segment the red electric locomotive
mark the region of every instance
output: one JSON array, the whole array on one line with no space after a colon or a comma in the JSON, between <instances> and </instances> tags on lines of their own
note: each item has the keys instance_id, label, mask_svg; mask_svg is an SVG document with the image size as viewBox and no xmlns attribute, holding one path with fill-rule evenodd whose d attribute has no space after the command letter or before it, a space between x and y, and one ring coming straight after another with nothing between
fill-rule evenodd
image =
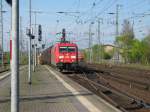
<instances>
[{"instance_id":1,"label":"red electric locomotive","mask_svg":"<svg viewBox=\"0 0 150 112\"><path fill-rule=\"evenodd\" d=\"M65 70L69 70L76 69L78 66L78 48L76 44L65 40L65 30L63 29L62 35L63 35L61 39L61 42L57 43L54 45L48 48L41 53L40 58L40 62L43 64L50 64L56 66L60 71Z\"/></svg>"},{"instance_id":2,"label":"red electric locomotive","mask_svg":"<svg viewBox=\"0 0 150 112\"><path fill-rule=\"evenodd\" d=\"M61 70L65 69L69 70L70 69L75 69L78 65L78 48L76 44L68 42L61 42L56 44L52 47L51 52L51 64L55 66Z\"/></svg>"}]
</instances>

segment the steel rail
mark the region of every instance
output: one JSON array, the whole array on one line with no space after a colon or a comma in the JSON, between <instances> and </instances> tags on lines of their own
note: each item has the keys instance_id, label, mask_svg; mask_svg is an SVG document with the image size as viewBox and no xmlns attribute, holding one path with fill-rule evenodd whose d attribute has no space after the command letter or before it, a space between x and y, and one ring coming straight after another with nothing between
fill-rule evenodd
<instances>
[{"instance_id":1,"label":"steel rail","mask_svg":"<svg viewBox=\"0 0 150 112\"><path fill-rule=\"evenodd\" d=\"M115 93L114 94L123 96L129 99L136 104L138 104L136 105L147 109L148 109L150 108L150 104L148 103L147 103L140 98L134 96L130 94L125 93L127 92L121 91L109 85L109 82L107 86L107 87L101 84L95 82L86 77L87 76L85 72L83 71L82 71L84 75L78 75L79 78L81 78L90 83L91 86L92 84L92 88L93 86L95 90L99 90L99 87L105 89L105 91L110 91L111 93ZM105 100L109 100L115 107L119 108L123 111L125 111L125 109L110 98L108 97L110 96L106 95L104 91L99 91L104 97L105 98L107 99Z\"/></svg>"}]
</instances>

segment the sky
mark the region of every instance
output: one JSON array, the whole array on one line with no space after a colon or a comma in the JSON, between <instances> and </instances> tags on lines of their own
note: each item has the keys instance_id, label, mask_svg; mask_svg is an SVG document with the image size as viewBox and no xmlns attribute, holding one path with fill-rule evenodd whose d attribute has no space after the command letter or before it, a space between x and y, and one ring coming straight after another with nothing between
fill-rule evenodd
<instances>
[{"instance_id":1,"label":"sky","mask_svg":"<svg viewBox=\"0 0 150 112\"><path fill-rule=\"evenodd\" d=\"M55 34L61 32L62 28L65 28L67 32L67 39L71 41L75 42L78 44L79 48L88 48L88 37L90 23L93 22L91 26L92 34L93 32L92 39L92 43L93 45L97 43L97 39L98 19L99 17L101 24L100 23L101 33L101 43L104 44L112 44L114 43L115 35L115 28L116 14L108 14L111 13L116 13L116 6L118 3L119 7L119 32L121 32L122 28L123 21L126 19L130 21L133 26L136 38L141 40L143 38L147 35L149 30L150 30L150 0L32 0L32 10L35 11L39 11L42 13L37 13L36 23L42 25L43 33L43 43L46 43L46 47L47 47L59 40L60 36ZM26 35L26 29L29 25L29 0L20 0L20 16L22 19L21 24L21 28L23 32L22 37L24 48L25 49L28 43L28 38ZM5 2L5 0L3 0L3 10L6 10L7 12L3 14L4 22L4 49L5 51L9 49L9 36L11 16L11 10L9 6ZM36 15L32 14L32 24L35 24L35 16ZM62 14L56 12L61 12L67 12ZM145 14L144 17L140 16L144 14Z\"/></svg>"}]
</instances>

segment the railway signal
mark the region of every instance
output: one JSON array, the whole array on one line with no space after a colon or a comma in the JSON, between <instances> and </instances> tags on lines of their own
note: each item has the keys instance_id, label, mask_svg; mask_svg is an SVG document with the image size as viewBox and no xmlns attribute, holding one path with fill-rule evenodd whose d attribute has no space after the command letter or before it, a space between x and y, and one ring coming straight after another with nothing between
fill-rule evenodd
<instances>
[{"instance_id":1,"label":"railway signal","mask_svg":"<svg viewBox=\"0 0 150 112\"><path fill-rule=\"evenodd\" d=\"M12 6L12 0L6 0L7 3Z\"/></svg>"},{"instance_id":2,"label":"railway signal","mask_svg":"<svg viewBox=\"0 0 150 112\"><path fill-rule=\"evenodd\" d=\"M40 24L38 27L38 41L42 41L42 26Z\"/></svg>"},{"instance_id":3,"label":"railway signal","mask_svg":"<svg viewBox=\"0 0 150 112\"><path fill-rule=\"evenodd\" d=\"M44 49L45 48L45 44L42 44L42 49Z\"/></svg>"},{"instance_id":4,"label":"railway signal","mask_svg":"<svg viewBox=\"0 0 150 112\"><path fill-rule=\"evenodd\" d=\"M35 37L31 32L31 30L27 28L26 31L26 35L30 37L32 39L36 38Z\"/></svg>"},{"instance_id":5,"label":"railway signal","mask_svg":"<svg viewBox=\"0 0 150 112\"><path fill-rule=\"evenodd\" d=\"M62 35L61 42L65 42L66 41L65 37L66 39L66 30L64 29L62 29Z\"/></svg>"}]
</instances>

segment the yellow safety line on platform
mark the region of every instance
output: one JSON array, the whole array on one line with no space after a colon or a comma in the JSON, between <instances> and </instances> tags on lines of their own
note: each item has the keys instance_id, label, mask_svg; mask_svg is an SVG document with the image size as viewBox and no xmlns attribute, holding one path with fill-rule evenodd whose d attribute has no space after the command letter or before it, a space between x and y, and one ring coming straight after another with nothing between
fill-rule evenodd
<instances>
[{"instance_id":1,"label":"yellow safety line on platform","mask_svg":"<svg viewBox=\"0 0 150 112\"><path fill-rule=\"evenodd\" d=\"M103 112L100 110L89 101L86 97L82 96L76 96L76 97L80 102L83 106L84 104L85 109L86 108L91 112ZM46 66L45 66L51 74L55 76L67 89L71 91L73 95L80 94L80 92L79 92L71 86L66 82L59 76L49 68Z\"/></svg>"}]
</instances>

